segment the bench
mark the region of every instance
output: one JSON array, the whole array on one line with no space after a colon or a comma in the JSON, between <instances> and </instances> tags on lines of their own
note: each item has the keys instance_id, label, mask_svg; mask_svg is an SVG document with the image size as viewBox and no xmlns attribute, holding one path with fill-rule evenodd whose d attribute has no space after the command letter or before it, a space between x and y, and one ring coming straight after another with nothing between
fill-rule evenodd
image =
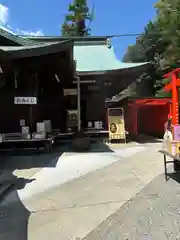
<instances>
[{"instance_id":1,"label":"bench","mask_svg":"<svg viewBox=\"0 0 180 240\"><path fill-rule=\"evenodd\" d=\"M172 163L174 164L174 170L176 171L180 171L180 169L176 169L176 165L179 164L180 164L180 157L176 155L174 155L169 152L165 150L160 150L159 153L163 154L164 158L164 164L165 178L167 182L167 175L168 177L167 168L167 164ZM167 157L169 157L173 160L167 160Z\"/></svg>"}]
</instances>

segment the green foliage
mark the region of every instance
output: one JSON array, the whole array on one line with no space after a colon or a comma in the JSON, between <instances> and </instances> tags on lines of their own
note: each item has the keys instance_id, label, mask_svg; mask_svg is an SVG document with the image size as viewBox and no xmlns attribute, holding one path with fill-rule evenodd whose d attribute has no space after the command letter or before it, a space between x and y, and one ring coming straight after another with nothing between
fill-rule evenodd
<instances>
[{"instance_id":1,"label":"green foliage","mask_svg":"<svg viewBox=\"0 0 180 240\"><path fill-rule=\"evenodd\" d=\"M91 22L93 18L93 14L91 14L87 5L86 0L74 0L74 3L70 4L68 8L69 14L68 13L65 17L65 20L62 26L61 31L62 35L65 36L85 36L90 35L90 29L87 25L88 21Z\"/></svg>"},{"instance_id":2,"label":"green foliage","mask_svg":"<svg viewBox=\"0 0 180 240\"><path fill-rule=\"evenodd\" d=\"M132 45L128 46L128 49L126 53L123 58L123 61L126 62L140 62L144 61L145 58L144 53L140 44L138 44L138 41L136 45Z\"/></svg>"},{"instance_id":3,"label":"green foliage","mask_svg":"<svg viewBox=\"0 0 180 240\"><path fill-rule=\"evenodd\" d=\"M129 47L123 59L124 61L135 62L139 61L146 62L151 62L153 67L148 73L152 78L153 84L152 94L166 96L170 93L165 93L163 89L165 82L163 78L164 73L178 66L177 62L179 61L180 57L180 0L160 0L155 4L156 12L156 17L154 21L150 21L145 27L144 31L141 36L137 38L135 45Z\"/></svg>"}]
</instances>

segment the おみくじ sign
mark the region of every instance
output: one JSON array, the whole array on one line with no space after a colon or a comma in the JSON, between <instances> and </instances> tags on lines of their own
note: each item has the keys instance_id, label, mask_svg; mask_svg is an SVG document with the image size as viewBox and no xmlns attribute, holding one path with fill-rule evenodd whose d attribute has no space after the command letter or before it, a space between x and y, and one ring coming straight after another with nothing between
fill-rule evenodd
<instances>
[{"instance_id":1,"label":"\u304a\u307f\u304f\u3058 sign","mask_svg":"<svg viewBox=\"0 0 180 240\"><path fill-rule=\"evenodd\" d=\"M14 97L14 104L20 104L33 105L37 104L37 98L35 97Z\"/></svg>"}]
</instances>

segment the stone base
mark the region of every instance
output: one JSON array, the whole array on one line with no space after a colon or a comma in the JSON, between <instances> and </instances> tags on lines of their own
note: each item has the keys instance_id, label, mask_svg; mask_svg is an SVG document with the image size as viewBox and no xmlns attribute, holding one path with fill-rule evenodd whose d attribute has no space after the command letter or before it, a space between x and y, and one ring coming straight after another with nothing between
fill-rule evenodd
<instances>
[{"instance_id":1,"label":"stone base","mask_svg":"<svg viewBox=\"0 0 180 240\"><path fill-rule=\"evenodd\" d=\"M88 151L90 149L91 145L91 139L87 137L76 137L76 138L72 140L72 149L77 152Z\"/></svg>"}]
</instances>

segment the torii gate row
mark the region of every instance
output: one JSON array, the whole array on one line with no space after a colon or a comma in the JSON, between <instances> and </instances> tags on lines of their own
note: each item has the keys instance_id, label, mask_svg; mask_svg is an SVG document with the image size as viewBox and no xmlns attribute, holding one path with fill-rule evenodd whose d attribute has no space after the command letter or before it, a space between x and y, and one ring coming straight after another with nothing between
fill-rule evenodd
<instances>
[{"instance_id":1,"label":"torii gate row","mask_svg":"<svg viewBox=\"0 0 180 240\"><path fill-rule=\"evenodd\" d=\"M170 110L170 111L172 115L172 124L174 125L178 125L179 123L179 98L178 89L180 86L180 79L178 77L178 73L180 72L180 68L178 68L164 75L164 78L170 78L171 82L167 84L166 84L164 88L166 92L172 91L172 106Z\"/></svg>"}]
</instances>

